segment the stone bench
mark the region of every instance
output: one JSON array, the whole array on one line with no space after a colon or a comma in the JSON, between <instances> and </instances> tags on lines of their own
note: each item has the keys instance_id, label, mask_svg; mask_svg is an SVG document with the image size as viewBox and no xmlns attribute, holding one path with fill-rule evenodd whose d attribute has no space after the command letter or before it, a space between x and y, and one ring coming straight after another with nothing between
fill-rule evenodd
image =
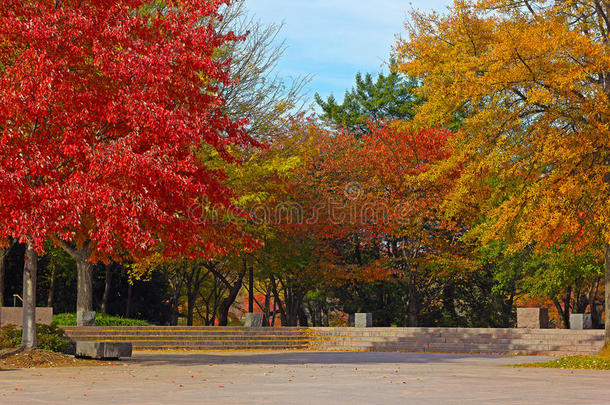
<instances>
[{"instance_id":1,"label":"stone bench","mask_svg":"<svg viewBox=\"0 0 610 405\"><path fill-rule=\"evenodd\" d=\"M102 360L111 359L117 359L131 357L132 353L132 344L127 342L110 342L88 341L76 341L75 357L82 358L90 358Z\"/></svg>"}]
</instances>

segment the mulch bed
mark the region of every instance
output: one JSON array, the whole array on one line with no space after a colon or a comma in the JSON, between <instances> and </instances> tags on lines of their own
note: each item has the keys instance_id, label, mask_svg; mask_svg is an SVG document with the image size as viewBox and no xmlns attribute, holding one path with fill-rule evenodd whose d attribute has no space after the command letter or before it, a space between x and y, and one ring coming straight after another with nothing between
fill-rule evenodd
<instances>
[{"instance_id":1,"label":"mulch bed","mask_svg":"<svg viewBox=\"0 0 610 405\"><path fill-rule=\"evenodd\" d=\"M87 359L79 359L72 356L45 350L35 349L22 351L4 358L0 358L0 370L1 369L36 368L37 367L45 368L54 367L72 367L95 366L108 366L117 365L118 363L110 361L103 361ZM13 349L0 351L0 357L5 353L13 351Z\"/></svg>"}]
</instances>

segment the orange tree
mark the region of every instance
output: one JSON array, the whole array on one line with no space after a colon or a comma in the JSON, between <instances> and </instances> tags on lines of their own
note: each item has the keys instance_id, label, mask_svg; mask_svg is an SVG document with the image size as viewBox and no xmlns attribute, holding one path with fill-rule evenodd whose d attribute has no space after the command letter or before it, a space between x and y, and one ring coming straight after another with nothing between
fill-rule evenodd
<instances>
[{"instance_id":1,"label":"orange tree","mask_svg":"<svg viewBox=\"0 0 610 405\"><path fill-rule=\"evenodd\" d=\"M531 243L546 249L567 240L573 249L582 250L601 245L600 259L606 260L606 314L610 313L610 138L609 128L610 62L607 37L610 29L607 3L599 0L571 1L536 1L474 0L455 2L447 15L413 13L411 23L407 25L408 37L396 43L395 50L399 70L419 78L422 82L421 93L429 101L418 110L416 122L425 125L437 125L448 122L459 112L464 115L461 130L454 140L455 153L444 166L462 165L464 173L453 193L454 208L473 202L468 193L484 184L488 191L483 207L487 219L475 230L486 240L498 237L507 241L514 250ZM606 322L606 343L610 342L610 322ZM481 181L485 177L495 179L493 183Z\"/></svg>"},{"instance_id":2,"label":"orange tree","mask_svg":"<svg viewBox=\"0 0 610 405\"><path fill-rule=\"evenodd\" d=\"M370 281L397 278L406 284L408 297L407 319L408 325L417 326L420 309L434 306L444 285L462 275L460 271L470 267L463 254L466 246L458 240L464 228L458 219L444 217L441 207L445 194L451 189L455 176L455 172L432 176L428 173L435 163L448 159L451 155L446 143L455 135L444 129L412 130L407 122L395 121L370 126L369 131L358 138L347 132L331 132L317 127L313 151L305 159L301 169L304 173L298 177L301 194L313 201L311 220L303 225L334 256L332 277L351 281L366 280Z\"/></svg>"},{"instance_id":3,"label":"orange tree","mask_svg":"<svg viewBox=\"0 0 610 405\"><path fill-rule=\"evenodd\" d=\"M303 181L301 168L309 155L314 152L315 127L307 120L291 120L286 123L286 131L271 142L267 150L256 152L259 156L249 161L241 170L240 183L255 184L247 187L251 191L240 199L240 205L248 212L250 219L247 229L261 241L262 246L250 255L251 262L257 269L257 276L266 290L266 295L273 298L283 326L307 325L307 319L304 312L303 299L308 290L332 277L332 269L329 265L322 245L316 235L310 233L306 225L310 223L316 196L306 186Z\"/></svg>"}]
</instances>

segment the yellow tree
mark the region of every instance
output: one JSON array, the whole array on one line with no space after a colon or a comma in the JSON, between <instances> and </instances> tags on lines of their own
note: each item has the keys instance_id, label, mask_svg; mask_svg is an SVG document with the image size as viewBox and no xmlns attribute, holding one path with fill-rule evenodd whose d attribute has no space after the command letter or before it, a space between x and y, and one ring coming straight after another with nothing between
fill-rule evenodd
<instances>
[{"instance_id":1,"label":"yellow tree","mask_svg":"<svg viewBox=\"0 0 610 405\"><path fill-rule=\"evenodd\" d=\"M524 0L456 0L446 15L413 12L411 20L407 25L408 36L397 43L394 49L398 70L421 79L421 92L427 101L418 111L416 122L426 126L447 124L457 116L463 117L460 132L455 139L455 153L446 165L462 165L465 173L452 195L451 208L458 209L474 203L472 196L480 197L482 188L487 198L481 207L487 220L474 230L485 239L503 237L515 248L534 243L543 247L568 240L575 250L600 246L600 260L606 258L606 318L610 312L610 55L610 2L595 0L532 1ZM610 321L606 321L606 345L610 344Z\"/></svg>"}]
</instances>

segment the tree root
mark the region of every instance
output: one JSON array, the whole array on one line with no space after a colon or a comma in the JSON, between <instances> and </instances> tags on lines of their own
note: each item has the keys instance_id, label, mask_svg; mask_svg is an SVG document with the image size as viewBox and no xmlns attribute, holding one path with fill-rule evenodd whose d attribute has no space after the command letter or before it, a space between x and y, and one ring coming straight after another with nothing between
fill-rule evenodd
<instances>
[{"instance_id":1,"label":"tree root","mask_svg":"<svg viewBox=\"0 0 610 405\"><path fill-rule=\"evenodd\" d=\"M1 354L0 355L0 360L4 359L19 353L25 350L25 349L23 346L16 349L5 352Z\"/></svg>"}]
</instances>

